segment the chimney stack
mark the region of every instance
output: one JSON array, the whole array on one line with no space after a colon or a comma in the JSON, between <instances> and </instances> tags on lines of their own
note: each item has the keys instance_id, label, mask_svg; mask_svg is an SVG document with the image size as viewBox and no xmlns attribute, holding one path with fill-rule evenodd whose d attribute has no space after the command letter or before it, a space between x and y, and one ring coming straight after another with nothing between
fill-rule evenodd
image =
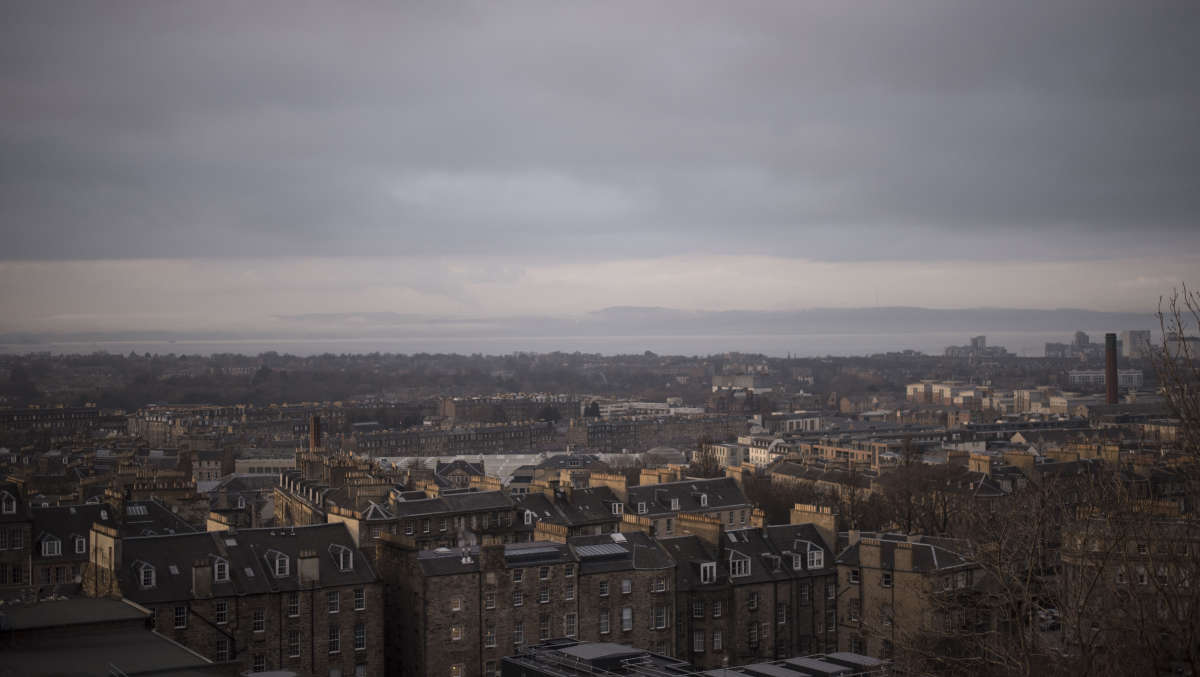
<instances>
[{"instance_id":1,"label":"chimney stack","mask_svg":"<svg viewBox=\"0 0 1200 677\"><path fill-rule=\"evenodd\" d=\"M1106 357L1105 378L1107 398L1106 400L1108 404L1117 404L1119 399L1118 377L1117 336L1115 333L1105 333L1105 351Z\"/></svg>"},{"instance_id":2,"label":"chimney stack","mask_svg":"<svg viewBox=\"0 0 1200 677\"><path fill-rule=\"evenodd\" d=\"M192 592L194 597L203 599L212 597L212 583L213 573L212 562L208 559L197 559L193 561L192 572Z\"/></svg>"}]
</instances>

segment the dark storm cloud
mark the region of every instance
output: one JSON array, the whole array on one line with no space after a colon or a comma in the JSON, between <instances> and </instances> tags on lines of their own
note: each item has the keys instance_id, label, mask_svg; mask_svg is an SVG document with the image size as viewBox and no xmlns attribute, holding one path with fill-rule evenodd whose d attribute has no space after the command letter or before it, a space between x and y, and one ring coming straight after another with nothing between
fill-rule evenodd
<instances>
[{"instance_id":1,"label":"dark storm cloud","mask_svg":"<svg viewBox=\"0 0 1200 677\"><path fill-rule=\"evenodd\" d=\"M407 3L387 8L371 3L122 3L9 5L0 36L0 258L52 258L495 253L550 258L619 258L687 252L762 253L822 259L1149 256L1197 246L1200 208L1200 12L1193 3L1089 2L803 3Z\"/></svg>"}]
</instances>

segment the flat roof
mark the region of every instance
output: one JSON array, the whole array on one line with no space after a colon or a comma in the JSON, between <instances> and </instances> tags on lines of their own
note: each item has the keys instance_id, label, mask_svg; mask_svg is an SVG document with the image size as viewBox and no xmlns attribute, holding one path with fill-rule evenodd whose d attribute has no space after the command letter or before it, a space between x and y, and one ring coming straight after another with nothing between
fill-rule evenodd
<instances>
[{"instance_id":1,"label":"flat roof","mask_svg":"<svg viewBox=\"0 0 1200 677\"><path fill-rule=\"evenodd\" d=\"M124 600L90 598L78 598L64 600L44 601L29 605L0 607L0 628L22 630L69 625L76 625L105 622L138 620L148 618L150 613Z\"/></svg>"}]
</instances>

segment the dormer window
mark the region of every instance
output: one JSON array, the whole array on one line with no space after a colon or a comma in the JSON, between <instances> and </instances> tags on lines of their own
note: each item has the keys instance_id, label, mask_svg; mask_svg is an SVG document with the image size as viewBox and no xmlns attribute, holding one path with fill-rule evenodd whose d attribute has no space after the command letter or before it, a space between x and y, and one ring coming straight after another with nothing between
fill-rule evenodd
<instances>
[{"instance_id":1,"label":"dormer window","mask_svg":"<svg viewBox=\"0 0 1200 677\"><path fill-rule=\"evenodd\" d=\"M612 504L612 515L623 515L623 504L618 502Z\"/></svg>"},{"instance_id":2,"label":"dormer window","mask_svg":"<svg viewBox=\"0 0 1200 677\"><path fill-rule=\"evenodd\" d=\"M244 509L246 506L245 497L239 496L237 500L237 505L238 509Z\"/></svg>"},{"instance_id":3,"label":"dormer window","mask_svg":"<svg viewBox=\"0 0 1200 677\"><path fill-rule=\"evenodd\" d=\"M639 515L647 513L646 502L638 502L637 507L637 512Z\"/></svg>"},{"instance_id":4,"label":"dormer window","mask_svg":"<svg viewBox=\"0 0 1200 677\"><path fill-rule=\"evenodd\" d=\"M87 550L87 543L86 538L77 535L74 539L74 549L76 554L86 554Z\"/></svg>"},{"instance_id":5,"label":"dormer window","mask_svg":"<svg viewBox=\"0 0 1200 677\"><path fill-rule=\"evenodd\" d=\"M535 514L531 511L526 510L524 514L524 525L533 525L535 518Z\"/></svg>"},{"instance_id":6,"label":"dormer window","mask_svg":"<svg viewBox=\"0 0 1200 677\"><path fill-rule=\"evenodd\" d=\"M794 570L801 570L803 567L803 557L799 554L792 554L792 566Z\"/></svg>"},{"instance_id":7,"label":"dormer window","mask_svg":"<svg viewBox=\"0 0 1200 677\"><path fill-rule=\"evenodd\" d=\"M701 583L712 583L716 581L716 562L705 562L700 565Z\"/></svg>"},{"instance_id":8,"label":"dormer window","mask_svg":"<svg viewBox=\"0 0 1200 677\"><path fill-rule=\"evenodd\" d=\"M708 506L708 498L707 494L701 494L700 497L700 504L703 508Z\"/></svg>"},{"instance_id":9,"label":"dormer window","mask_svg":"<svg viewBox=\"0 0 1200 677\"><path fill-rule=\"evenodd\" d=\"M734 552L730 554L730 576L734 578L748 576L750 573L750 557Z\"/></svg>"},{"instance_id":10,"label":"dormer window","mask_svg":"<svg viewBox=\"0 0 1200 677\"><path fill-rule=\"evenodd\" d=\"M348 548L344 546L334 544L330 546L331 552L338 567L339 571L345 572L353 570L353 552Z\"/></svg>"},{"instance_id":11,"label":"dormer window","mask_svg":"<svg viewBox=\"0 0 1200 677\"><path fill-rule=\"evenodd\" d=\"M680 506L679 499L677 498L670 498L670 509L673 511L678 511Z\"/></svg>"},{"instance_id":12,"label":"dormer window","mask_svg":"<svg viewBox=\"0 0 1200 677\"><path fill-rule=\"evenodd\" d=\"M817 549L813 549L808 552L808 568L810 570L823 568L824 564L823 565L824 551Z\"/></svg>"},{"instance_id":13,"label":"dormer window","mask_svg":"<svg viewBox=\"0 0 1200 677\"><path fill-rule=\"evenodd\" d=\"M277 551L270 551L267 555L268 559L272 561L272 570L275 577L280 578L289 576L290 572L290 558L286 555Z\"/></svg>"},{"instance_id":14,"label":"dormer window","mask_svg":"<svg viewBox=\"0 0 1200 677\"><path fill-rule=\"evenodd\" d=\"M213 571L214 581L219 582L227 582L229 579L229 566L227 561L221 558L216 558L214 561Z\"/></svg>"},{"instance_id":15,"label":"dormer window","mask_svg":"<svg viewBox=\"0 0 1200 677\"><path fill-rule=\"evenodd\" d=\"M42 557L51 557L61 555L61 540L53 536L49 536L42 540Z\"/></svg>"},{"instance_id":16,"label":"dormer window","mask_svg":"<svg viewBox=\"0 0 1200 677\"><path fill-rule=\"evenodd\" d=\"M7 492L0 492L0 513L5 514L15 514L17 502L14 496Z\"/></svg>"},{"instance_id":17,"label":"dormer window","mask_svg":"<svg viewBox=\"0 0 1200 677\"><path fill-rule=\"evenodd\" d=\"M143 589L146 589L155 587L156 581L156 575L155 568L149 564L142 564L139 573L139 578L140 584Z\"/></svg>"}]
</instances>

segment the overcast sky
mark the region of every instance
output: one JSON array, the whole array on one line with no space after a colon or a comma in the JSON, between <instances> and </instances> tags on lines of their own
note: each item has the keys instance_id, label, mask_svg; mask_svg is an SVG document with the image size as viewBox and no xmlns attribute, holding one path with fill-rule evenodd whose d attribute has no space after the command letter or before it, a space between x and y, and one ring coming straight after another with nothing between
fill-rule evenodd
<instances>
[{"instance_id":1,"label":"overcast sky","mask_svg":"<svg viewBox=\"0 0 1200 677\"><path fill-rule=\"evenodd\" d=\"M479 314L582 312L612 305L656 305L700 309L883 305L1061 307L1148 311L1178 281L1200 282L1200 7L1195 2L851 2L333 3L205 2L6 3L0 38L0 330L211 326L292 312L377 311Z\"/></svg>"}]
</instances>

